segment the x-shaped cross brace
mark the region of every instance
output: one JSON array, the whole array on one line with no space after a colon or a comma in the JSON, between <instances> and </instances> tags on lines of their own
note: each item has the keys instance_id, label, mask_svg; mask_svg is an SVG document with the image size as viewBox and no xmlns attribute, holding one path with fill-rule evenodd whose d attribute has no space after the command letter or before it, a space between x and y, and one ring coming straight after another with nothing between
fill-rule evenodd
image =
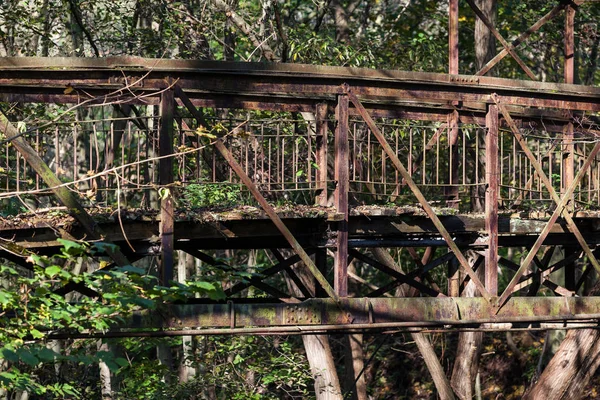
<instances>
[{"instance_id":1,"label":"x-shaped cross brace","mask_svg":"<svg viewBox=\"0 0 600 400\"><path fill-rule=\"evenodd\" d=\"M565 208L575 189L582 178L591 165L600 150L600 142L595 145L562 198L559 197L535 156L529 148L524 137L505 107L500 102L498 95L494 94L490 97L498 106L498 108L526 156L530 161L542 182L550 194L551 198L556 204L556 208L551 217L537 239L520 268L513 277L498 301L498 306L501 307L512 293L514 288L522 276L527 270L547 236L561 214L562 214L569 228L576 238L585 253L596 270L600 273L600 264L580 232L572 218L572 216Z\"/></svg>"}]
</instances>

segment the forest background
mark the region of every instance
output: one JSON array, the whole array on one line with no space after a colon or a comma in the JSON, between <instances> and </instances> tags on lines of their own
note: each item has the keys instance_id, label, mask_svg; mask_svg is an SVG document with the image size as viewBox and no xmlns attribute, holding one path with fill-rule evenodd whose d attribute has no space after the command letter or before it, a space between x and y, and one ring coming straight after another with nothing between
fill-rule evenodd
<instances>
[{"instance_id":1,"label":"forest background","mask_svg":"<svg viewBox=\"0 0 600 400\"><path fill-rule=\"evenodd\" d=\"M162 303L196 292L217 299L222 298L222 271L205 266L201 276L170 287L156 287L151 273L155 260L143 260L134 267L113 270L103 276L81 273L98 267L93 254L100 250L94 245L65 241L62 254L49 258L31 256L32 271L26 272L8 262L3 263L0 296L4 319L0 327L0 384L4 398L205 398L209 399L316 398L453 398L519 398L536 382L565 333L530 332L482 335L477 357L469 359L464 370L457 367L459 334L433 334L426 337L406 334L316 337L321 346L311 352L306 337L203 337L44 341L45 334L34 328L39 325L61 329L104 329L139 307L158 307ZM0 56L99 57L128 55L169 59L192 59L255 62L263 61L448 73L448 2L420 0L198 0L176 1L144 0L4 0L0 7ZM550 22L518 50L522 58L541 80L560 83L563 78L563 17ZM600 4L592 3L579 7L576 20L575 84L595 85L598 80L598 61ZM512 1L477 0L477 4L488 14L504 37L515 38L556 5L544 0ZM477 25L474 13L461 1L459 26L460 74L473 74L499 50L487 31ZM213 254L227 265L239 267L240 275L270 265L267 251L228 251ZM2 103L2 109L15 120L38 121L50 119L61 109ZM48 295L57 284L77 279L105 294L98 300L80 297ZM507 78L528 79L514 60L506 59L491 72ZM425 347L434 350L442 376L432 377L431 367L423 359ZM590 398L597 398L598 377L589 382L596 363L580 393ZM3 216L23 211L20 202L4 202ZM227 193L204 194L203 202L215 203L227 198ZM408 263L406 254L393 250L388 253L400 266ZM191 262L181 253L178 262L184 266ZM348 373L359 364L360 377Z\"/></svg>"}]
</instances>

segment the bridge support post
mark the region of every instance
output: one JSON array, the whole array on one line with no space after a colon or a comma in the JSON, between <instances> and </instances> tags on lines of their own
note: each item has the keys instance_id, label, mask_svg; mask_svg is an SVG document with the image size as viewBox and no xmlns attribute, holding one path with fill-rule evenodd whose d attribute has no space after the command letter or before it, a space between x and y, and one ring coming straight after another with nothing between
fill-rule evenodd
<instances>
[{"instance_id":1,"label":"bridge support post","mask_svg":"<svg viewBox=\"0 0 600 400\"><path fill-rule=\"evenodd\" d=\"M498 145L499 141L498 128L498 106L494 104L489 104L486 118L486 126L487 130L486 139L486 190L485 207L486 229L488 236L488 247L486 251L485 264L485 287L489 291L491 296L497 296L498 286L498 212L499 180L501 173L498 163Z\"/></svg>"},{"instance_id":2,"label":"bridge support post","mask_svg":"<svg viewBox=\"0 0 600 400\"><path fill-rule=\"evenodd\" d=\"M320 103L316 105L316 160L319 170L318 169L317 188L320 192L318 196L317 203L320 206L326 207L328 202L328 194L327 183L328 177L327 150L328 128L327 119L328 105L325 103Z\"/></svg>"},{"instance_id":3,"label":"bridge support post","mask_svg":"<svg viewBox=\"0 0 600 400\"><path fill-rule=\"evenodd\" d=\"M565 10L564 47L564 79L565 83L571 84L575 83L575 67L574 63L575 57L575 31L574 27L576 10L572 4L569 4ZM560 191L564 193L570 186L574 179L575 171L575 163L574 159L575 155L574 134L574 128L571 114L571 119L565 128L563 152L563 183ZM575 268L573 262L565 267L565 285L569 290L573 290L575 283ZM566 207L567 212L573 213L575 208L574 200L574 195L571 195Z\"/></svg>"},{"instance_id":4,"label":"bridge support post","mask_svg":"<svg viewBox=\"0 0 600 400\"><path fill-rule=\"evenodd\" d=\"M343 94L338 97L338 104L336 110L336 116L337 126L335 134L335 179L337 183L335 193L335 202L336 212L340 215L342 215L342 219L338 221L337 242L334 264L334 288L338 296L343 297L347 297L348 293L348 277L347 273L348 263L348 202L349 180L349 153L348 130L348 116L349 100L347 95Z\"/></svg>"},{"instance_id":5,"label":"bridge support post","mask_svg":"<svg viewBox=\"0 0 600 400\"><path fill-rule=\"evenodd\" d=\"M168 285L173 278L174 227L174 202L172 194L168 191L163 191L160 196L161 200L160 210L161 266L161 285ZM173 154L173 136L174 108L175 104L173 90L167 89L161 95L160 109L159 146L159 153L161 157ZM161 158L159 162L159 183L162 188L173 183L173 160L171 156L166 158Z\"/></svg>"}]
</instances>

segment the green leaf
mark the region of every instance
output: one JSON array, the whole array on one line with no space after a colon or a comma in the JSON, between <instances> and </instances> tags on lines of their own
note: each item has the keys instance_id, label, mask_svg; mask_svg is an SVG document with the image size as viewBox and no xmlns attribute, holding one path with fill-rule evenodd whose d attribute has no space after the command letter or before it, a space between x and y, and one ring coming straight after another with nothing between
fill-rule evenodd
<instances>
[{"instance_id":1,"label":"green leaf","mask_svg":"<svg viewBox=\"0 0 600 400\"><path fill-rule=\"evenodd\" d=\"M12 301L13 297L10 293L3 290L0 290L0 305L4 306L3 307L7 305Z\"/></svg>"},{"instance_id":2,"label":"green leaf","mask_svg":"<svg viewBox=\"0 0 600 400\"><path fill-rule=\"evenodd\" d=\"M193 286L199 289L204 289L202 290L210 291L215 290L215 286L212 283L204 281L197 281L193 283Z\"/></svg>"},{"instance_id":3,"label":"green leaf","mask_svg":"<svg viewBox=\"0 0 600 400\"><path fill-rule=\"evenodd\" d=\"M80 255L85 253L86 249L86 244L59 238L57 241L62 244L63 247L62 252L67 256L75 256Z\"/></svg>"},{"instance_id":4,"label":"green leaf","mask_svg":"<svg viewBox=\"0 0 600 400\"><path fill-rule=\"evenodd\" d=\"M32 329L29 331L31 335L34 339L40 339L44 337L44 334L38 330L36 329Z\"/></svg>"},{"instance_id":5,"label":"green leaf","mask_svg":"<svg viewBox=\"0 0 600 400\"><path fill-rule=\"evenodd\" d=\"M237 354L234 359L233 362L234 366L235 365L239 364L245 361L243 357L242 357L238 354Z\"/></svg>"},{"instance_id":6,"label":"green leaf","mask_svg":"<svg viewBox=\"0 0 600 400\"><path fill-rule=\"evenodd\" d=\"M121 367L129 366L130 365L128 360L124 358L119 357L114 360L116 364L117 364Z\"/></svg>"},{"instance_id":7,"label":"green leaf","mask_svg":"<svg viewBox=\"0 0 600 400\"><path fill-rule=\"evenodd\" d=\"M49 349L44 347L37 351L36 353L37 359L38 357L40 361L45 362L49 362L54 361L55 358L59 356L59 354Z\"/></svg>"},{"instance_id":8,"label":"green leaf","mask_svg":"<svg viewBox=\"0 0 600 400\"><path fill-rule=\"evenodd\" d=\"M17 354L20 360L21 361L31 366L36 366L40 363L39 359L32 354L28 349L22 348L18 350L17 349Z\"/></svg>"},{"instance_id":9,"label":"green leaf","mask_svg":"<svg viewBox=\"0 0 600 400\"><path fill-rule=\"evenodd\" d=\"M17 362L19 361L19 357L18 356L13 350L5 348L1 348L3 349L0 349L0 358L13 362Z\"/></svg>"},{"instance_id":10,"label":"green leaf","mask_svg":"<svg viewBox=\"0 0 600 400\"><path fill-rule=\"evenodd\" d=\"M103 360L103 361L112 373L113 372L117 372L119 369L120 368L119 365L112 360Z\"/></svg>"},{"instance_id":11,"label":"green leaf","mask_svg":"<svg viewBox=\"0 0 600 400\"><path fill-rule=\"evenodd\" d=\"M60 273L62 269L60 266L55 266L51 266L44 269L45 274L52 278L53 277Z\"/></svg>"},{"instance_id":12,"label":"green leaf","mask_svg":"<svg viewBox=\"0 0 600 400\"><path fill-rule=\"evenodd\" d=\"M4 383L7 387L12 381L16 380L17 376L15 374L8 372L1 372L0 375L0 382Z\"/></svg>"},{"instance_id":13,"label":"green leaf","mask_svg":"<svg viewBox=\"0 0 600 400\"><path fill-rule=\"evenodd\" d=\"M170 189L162 187L158 189L158 193L159 197L161 200L165 200L169 198L170 194Z\"/></svg>"},{"instance_id":14,"label":"green leaf","mask_svg":"<svg viewBox=\"0 0 600 400\"><path fill-rule=\"evenodd\" d=\"M144 275L146 272L144 269L136 267L131 265L129 265L116 269L119 271L123 272L127 272L140 275Z\"/></svg>"},{"instance_id":15,"label":"green leaf","mask_svg":"<svg viewBox=\"0 0 600 400\"><path fill-rule=\"evenodd\" d=\"M118 250L118 246L112 243L99 242L95 242L92 246L95 251L101 253L106 253L110 251L114 251Z\"/></svg>"}]
</instances>

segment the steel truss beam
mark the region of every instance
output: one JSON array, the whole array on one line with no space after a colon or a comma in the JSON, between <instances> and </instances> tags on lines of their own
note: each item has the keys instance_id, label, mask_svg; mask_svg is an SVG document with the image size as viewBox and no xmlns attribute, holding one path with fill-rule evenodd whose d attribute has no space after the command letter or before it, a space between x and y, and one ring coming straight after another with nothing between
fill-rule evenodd
<instances>
[{"instance_id":1,"label":"steel truss beam","mask_svg":"<svg viewBox=\"0 0 600 400\"><path fill-rule=\"evenodd\" d=\"M590 320L595 324L600 317L600 297L523 297L511 298L497 314L495 307L483 298L342 298L339 303L330 298L315 298L296 303L277 303L237 302L201 304L169 305L159 313L145 312L136 313L127 328L146 329L184 329L200 327L223 328L245 328L252 327L287 328L286 332L301 332L325 326L340 325L350 329L369 329L418 327L439 328L461 326L475 328L488 324L528 323L533 325L544 322L558 322ZM507 329L499 325L495 325L500 329Z\"/></svg>"},{"instance_id":2,"label":"steel truss beam","mask_svg":"<svg viewBox=\"0 0 600 400\"><path fill-rule=\"evenodd\" d=\"M455 254L460 266L467 275L469 275L475 285L483 297L488 301L492 299L489 293L473 271L467 260L462 253L448 232L419 189L406 169L400 161L375 123L352 90L351 91L348 85L344 85L344 89L347 93L350 100L359 112L371 131L380 143L383 149L405 181L442 237L443 237L451 251Z\"/></svg>"},{"instance_id":3,"label":"steel truss beam","mask_svg":"<svg viewBox=\"0 0 600 400\"><path fill-rule=\"evenodd\" d=\"M561 214L566 221L569 228L577 240L593 266L598 271L600 271L600 265L574 221L573 222L572 213L565 208L570 200L576 186L592 163L600 151L600 143L596 144L566 191L561 198L557 193L534 155L529 148L522 134L503 105L499 100L497 96L492 95L492 99L497 105L504 118L509 125L514 136L533 166L537 173L553 200L556 204L556 208L546 226L530 250L522 265L513 277L498 301L500 307L506 301L511 294L514 288L533 260L553 225L554 225Z\"/></svg>"}]
</instances>

